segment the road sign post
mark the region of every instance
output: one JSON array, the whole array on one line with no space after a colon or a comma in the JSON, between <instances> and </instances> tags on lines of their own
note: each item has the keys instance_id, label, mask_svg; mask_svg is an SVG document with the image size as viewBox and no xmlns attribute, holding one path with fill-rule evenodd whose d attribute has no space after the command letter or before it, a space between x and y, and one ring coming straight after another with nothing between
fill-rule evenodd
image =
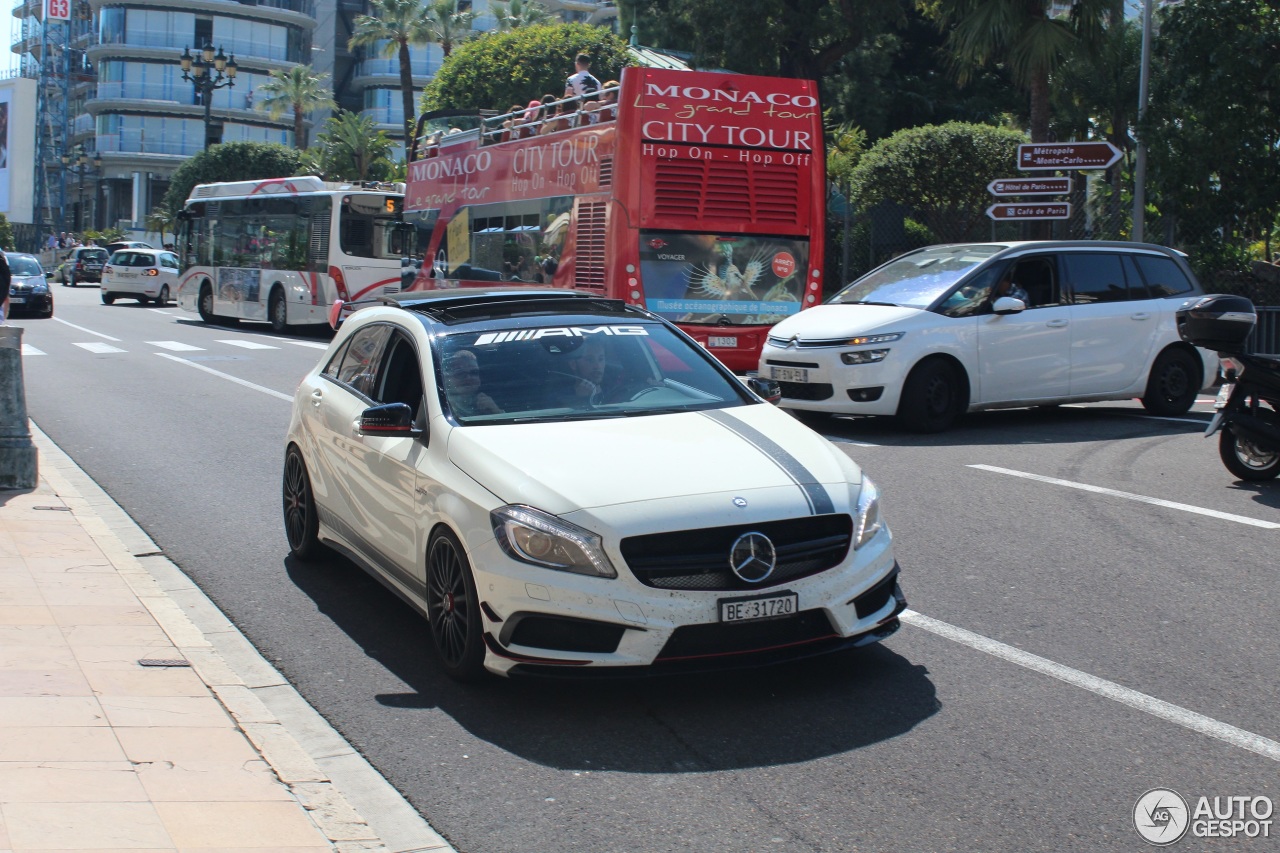
<instances>
[{"instance_id":1,"label":"road sign post","mask_svg":"<svg viewBox=\"0 0 1280 853\"><path fill-rule=\"evenodd\" d=\"M1020 144L1018 148L1017 169L1022 170L1070 170L1103 169L1110 167L1122 157L1122 152L1108 141L1095 142L1041 143Z\"/></svg>"},{"instance_id":2,"label":"road sign post","mask_svg":"<svg viewBox=\"0 0 1280 853\"><path fill-rule=\"evenodd\" d=\"M1032 221L1069 219L1071 214L1071 204L1067 203L1047 202L1039 203L1015 204L993 204L986 211L988 217L997 221Z\"/></svg>"}]
</instances>

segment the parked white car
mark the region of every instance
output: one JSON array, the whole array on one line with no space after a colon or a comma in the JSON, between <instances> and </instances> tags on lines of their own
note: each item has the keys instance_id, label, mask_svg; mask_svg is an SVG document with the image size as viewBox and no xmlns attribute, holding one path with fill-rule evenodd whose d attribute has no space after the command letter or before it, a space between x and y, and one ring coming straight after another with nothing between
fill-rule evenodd
<instances>
[{"instance_id":1,"label":"parked white car","mask_svg":"<svg viewBox=\"0 0 1280 853\"><path fill-rule=\"evenodd\" d=\"M111 305L118 298L132 298L143 304L150 302L163 306L169 303L171 293L176 289L180 267L177 255L169 251L150 249L130 248L118 250L112 255L103 269L101 285L101 299L104 304Z\"/></svg>"},{"instance_id":2,"label":"parked white car","mask_svg":"<svg viewBox=\"0 0 1280 853\"><path fill-rule=\"evenodd\" d=\"M947 429L963 412L983 409L1140 398L1147 410L1163 416L1188 412L1199 392L1216 378L1217 356L1181 341L1175 324L1176 309L1204 293L1181 254L1160 246L1130 243L1042 241L1036 242L931 246L900 256L855 281L825 303L783 320L770 331L759 365L759 376L780 382L783 406L810 417L835 414L895 415L906 428L927 433Z\"/></svg>"},{"instance_id":3,"label":"parked white car","mask_svg":"<svg viewBox=\"0 0 1280 853\"><path fill-rule=\"evenodd\" d=\"M293 557L308 561L330 547L353 560L426 616L442 668L458 680L491 673L567 674L597 669L665 671L767 663L874 643L894 632L904 607L890 533L880 516L878 490L844 452L761 398L670 323L637 307L576 292L469 290L402 294L354 312L297 390L284 451L283 502L286 533ZM768 394L772 383L751 379L752 386Z\"/></svg>"}]
</instances>

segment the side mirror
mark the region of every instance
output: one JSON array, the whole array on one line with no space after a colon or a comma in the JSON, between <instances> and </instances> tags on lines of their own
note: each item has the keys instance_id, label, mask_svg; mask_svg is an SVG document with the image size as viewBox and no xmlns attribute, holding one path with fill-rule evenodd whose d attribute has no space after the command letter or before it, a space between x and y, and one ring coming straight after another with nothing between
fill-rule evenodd
<instances>
[{"instance_id":1,"label":"side mirror","mask_svg":"<svg viewBox=\"0 0 1280 853\"><path fill-rule=\"evenodd\" d=\"M358 434L370 436L419 438L424 431L414 426L414 409L406 403L392 403L368 408L361 413L358 423Z\"/></svg>"},{"instance_id":2,"label":"side mirror","mask_svg":"<svg viewBox=\"0 0 1280 853\"><path fill-rule=\"evenodd\" d=\"M758 377L749 377L746 382L748 388L759 397L772 404L778 404L782 398L781 386L777 381Z\"/></svg>"},{"instance_id":3,"label":"side mirror","mask_svg":"<svg viewBox=\"0 0 1280 853\"><path fill-rule=\"evenodd\" d=\"M996 299L992 307L995 314L1002 315L1019 313L1025 310L1027 306L1022 300L1013 297L1003 296Z\"/></svg>"}]
</instances>

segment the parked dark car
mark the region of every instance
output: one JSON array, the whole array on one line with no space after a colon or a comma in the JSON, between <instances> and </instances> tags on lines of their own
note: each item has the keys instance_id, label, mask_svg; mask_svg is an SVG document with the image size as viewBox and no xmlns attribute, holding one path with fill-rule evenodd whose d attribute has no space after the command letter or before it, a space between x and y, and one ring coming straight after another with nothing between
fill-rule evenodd
<instances>
[{"instance_id":1,"label":"parked dark car","mask_svg":"<svg viewBox=\"0 0 1280 853\"><path fill-rule=\"evenodd\" d=\"M109 256L108 249L101 247L87 246L74 248L66 257L65 262L62 266L61 281L62 286L75 286L82 282L100 283L103 268Z\"/></svg>"}]
</instances>

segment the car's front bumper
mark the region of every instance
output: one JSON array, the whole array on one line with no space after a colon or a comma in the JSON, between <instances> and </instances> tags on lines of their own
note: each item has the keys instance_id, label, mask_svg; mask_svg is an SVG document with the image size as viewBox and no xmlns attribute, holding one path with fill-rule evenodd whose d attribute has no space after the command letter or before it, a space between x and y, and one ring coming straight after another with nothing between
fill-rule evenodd
<instances>
[{"instance_id":1,"label":"car's front bumper","mask_svg":"<svg viewBox=\"0 0 1280 853\"><path fill-rule=\"evenodd\" d=\"M51 293L34 294L29 292L19 293L15 292L10 294L10 314L14 315L23 314L48 314L52 308L53 298Z\"/></svg>"},{"instance_id":2,"label":"car's front bumper","mask_svg":"<svg viewBox=\"0 0 1280 853\"><path fill-rule=\"evenodd\" d=\"M897 411L902 388L911 365L906 353L889 346L782 348L766 342L762 352L758 375L765 379L775 379L774 367L784 371L798 369L806 371L805 383L780 381L783 395L779 405L785 408L838 414L875 415L894 415ZM865 364L847 365L841 361L841 353L869 349L891 349L883 361Z\"/></svg>"}]
</instances>

